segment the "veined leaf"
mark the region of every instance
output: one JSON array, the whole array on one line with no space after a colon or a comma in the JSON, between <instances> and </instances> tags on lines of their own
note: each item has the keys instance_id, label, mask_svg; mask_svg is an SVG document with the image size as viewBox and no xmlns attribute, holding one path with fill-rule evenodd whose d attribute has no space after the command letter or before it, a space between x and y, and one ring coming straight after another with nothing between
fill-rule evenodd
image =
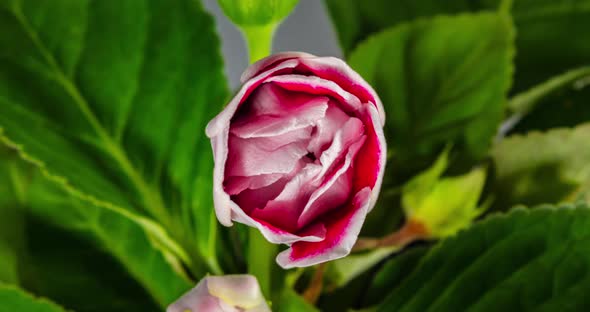
<instances>
[{"instance_id":1,"label":"veined leaf","mask_svg":"<svg viewBox=\"0 0 590 312\"><path fill-rule=\"evenodd\" d=\"M561 207L554 206L531 210L517 209L510 213L489 218L454 237L441 242L428 253L398 287L392 290L388 298L382 303L380 311L568 311L584 311L590 307L586 292L590 285L590 209L585 205L570 205Z\"/></svg>"},{"instance_id":2,"label":"veined leaf","mask_svg":"<svg viewBox=\"0 0 590 312\"><path fill-rule=\"evenodd\" d=\"M392 26L415 19L477 11L488 10L510 12L517 30L516 46L517 48L515 90L520 91L526 89L568 69L590 64L590 41L571 35L590 28L590 0L455 0L443 1L431 0L409 1L369 0L364 1L346 0L325 0L334 23L344 52L348 55L357 44L371 35Z\"/></svg>"},{"instance_id":3,"label":"veined leaf","mask_svg":"<svg viewBox=\"0 0 590 312\"><path fill-rule=\"evenodd\" d=\"M103 209L72 196L40 175L20 160L0 146L0 223L0 250L1 254L0 281L16 283L36 293L43 294L82 311L100 311L106 307L114 312L119 309L128 311L152 309L155 301L163 308L176 299L191 286L178 259L161 246L161 240L152 238L151 233L164 232L157 224L126 211L119 214L116 210ZM146 231L147 221L151 222L152 231ZM94 299L112 303L107 305L97 303ZM47 222L53 223L54 227L47 226ZM70 230L67 236L64 230ZM65 228L60 231L56 227Z\"/></svg>"},{"instance_id":4,"label":"veined leaf","mask_svg":"<svg viewBox=\"0 0 590 312\"><path fill-rule=\"evenodd\" d=\"M513 33L511 23L505 16L491 13L486 13L415 21L386 30L370 38L358 46L350 56L349 63L376 89L384 103L387 114L386 135L389 139L393 157L397 160L396 169L412 167L408 165L423 160L427 163L434 159L444 145L449 142L454 142L455 149L465 151L472 157L481 157L486 151L503 116L506 95L511 81L511 59L513 52Z\"/></svg>"},{"instance_id":5,"label":"veined leaf","mask_svg":"<svg viewBox=\"0 0 590 312\"><path fill-rule=\"evenodd\" d=\"M567 71L544 82L524 92L517 94L509 101L508 108L511 112L516 113L524 114L532 110L537 103L542 99L559 90L575 83L580 80L590 78L590 67L582 67Z\"/></svg>"},{"instance_id":6,"label":"veined leaf","mask_svg":"<svg viewBox=\"0 0 590 312\"><path fill-rule=\"evenodd\" d=\"M10 153L4 148L0 146L0 283L5 283L18 284L20 279L19 272L19 258L22 254L25 245L24 230L24 216L22 211L18 207L22 202L23 198L22 189L24 183L19 164L15 158L14 153Z\"/></svg>"},{"instance_id":7,"label":"veined leaf","mask_svg":"<svg viewBox=\"0 0 590 312\"><path fill-rule=\"evenodd\" d=\"M36 298L14 286L11 286L0 284L0 312L12 312L16 311L39 312L65 312L66 310L48 300Z\"/></svg>"},{"instance_id":8,"label":"veined leaf","mask_svg":"<svg viewBox=\"0 0 590 312\"><path fill-rule=\"evenodd\" d=\"M205 124L222 105L227 91L212 20L197 1L188 0L74 1L3 0L0 6L0 97L0 137L5 144L18 150L23 158L40 167L49 178L79 198L99 207L106 207L118 212L127 210L153 217L166 226L194 258L206 258L212 270L219 271L215 264L215 227L211 195L211 181L212 161L204 131ZM204 274L202 270L193 268L196 274Z\"/></svg>"},{"instance_id":9,"label":"veined leaf","mask_svg":"<svg viewBox=\"0 0 590 312\"><path fill-rule=\"evenodd\" d=\"M55 186L48 184L42 176L32 182L29 192L29 205L32 214L80 236L90 238L121 263L129 273L155 300L163 308L174 301L193 285L185 275L182 265L179 259L162 248L160 240L156 240L147 233L141 218L129 213L118 213L117 211L101 208L68 195ZM154 230L151 232L163 231L158 225L153 224Z\"/></svg>"},{"instance_id":10,"label":"veined leaf","mask_svg":"<svg viewBox=\"0 0 590 312\"><path fill-rule=\"evenodd\" d=\"M79 232L68 231L49 224L44 220L28 215L26 221L26 241L27 247L23 256L19 258L20 287L30 292L47 298L61 305L70 310L81 312L134 312L157 311L163 310L163 305L158 303L140 283L132 275L127 268L123 265L106 250L97 245L96 241Z\"/></svg>"},{"instance_id":11,"label":"veined leaf","mask_svg":"<svg viewBox=\"0 0 590 312\"><path fill-rule=\"evenodd\" d=\"M392 259L388 261L377 271L368 288L365 297L363 301L363 305L372 306L380 302L398 285L411 273L413 272L423 256L427 253L428 249L427 247L417 247L405 250L404 252L397 255Z\"/></svg>"},{"instance_id":12,"label":"veined leaf","mask_svg":"<svg viewBox=\"0 0 590 312\"><path fill-rule=\"evenodd\" d=\"M513 135L503 139L494 145L490 152L495 164L496 176L497 207L509 207L516 204L534 205L547 202L574 201L580 196L590 191L590 122L570 129L564 128L550 130L546 132L531 132L525 135Z\"/></svg>"},{"instance_id":13,"label":"veined leaf","mask_svg":"<svg viewBox=\"0 0 590 312\"><path fill-rule=\"evenodd\" d=\"M335 25L340 43L346 55L353 51L357 44L373 34L400 23L405 22L422 17L441 14L451 14L480 9L481 5L468 0L456 0L442 1L432 0L410 1L370 0L361 1L351 0L325 0L329 12Z\"/></svg>"}]
</instances>

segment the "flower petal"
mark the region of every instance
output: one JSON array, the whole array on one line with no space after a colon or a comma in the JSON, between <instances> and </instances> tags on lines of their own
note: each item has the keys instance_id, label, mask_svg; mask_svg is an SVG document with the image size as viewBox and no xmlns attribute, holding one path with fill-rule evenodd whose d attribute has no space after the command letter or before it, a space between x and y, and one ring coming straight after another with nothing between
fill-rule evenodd
<instances>
[{"instance_id":1,"label":"flower petal","mask_svg":"<svg viewBox=\"0 0 590 312\"><path fill-rule=\"evenodd\" d=\"M331 171L337 162L344 157L346 152L351 145L363 139L364 135L364 125L360 119L352 117L337 131L329 148L324 151L319 158L322 168L320 175L322 177Z\"/></svg>"},{"instance_id":2,"label":"flower petal","mask_svg":"<svg viewBox=\"0 0 590 312\"><path fill-rule=\"evenodd\" d=\"M226 163L226 176L249 176L278 173L286 174L292 171L297 165L299 160L308 153L307 148L307 142L295 142L282 146L277 149L268 151L264 140L250 139L242 139L235 136L231 135L229 139L230 151Z\"/></svg>"},{"instance_id":3,"label":"flower petal","mask_svg":"<svg viewBox=\"0 0 590 312\"><path fill-rule=\"evenodd\" d=\"M298 230L297 223L300 214L309 198L313 192L319 185L313 183L318 173L322 171L322 167L316 164L308 163L305 167L286 184L282 192L274 199L268 202L266 206L262 209L255 209L249 215L258 220L263 220L273 225L289 232L294 233Z\"/></svg>"},{"instance_id":4,"label":"flower petal","mask_svg":"<svg viewBox=\"0 0 590 312\"><path fill-rule=\"evenodd\" d=\"M204 278L192 289L186 293L175 302L169 306L166 311L169 312L182 312L191 311L214 312L224 311L220 304L220 299L210 294L208 290L206 278Z\"/></svg>"},{"instance_id":5,"label":"flower petal","mask_svg":"<svg viewBox=\"0 0 590 312\"><path fill-rule=\"evenodd\" d=\"M362 103L373 103L377 109L381 126L385 125L385 111L380 99L374 89L356 72L349 67L343 60L333 57L306 57L304 56L299 58L299 62L303 65L315 75L322 78L336 83L345 90L350 92L360 99Z\"/></svg>"},{"instance_id":6,"label":"flower petal","mask_svg":"<svg viewBox=\"0 0 590 312\"><path fill-rule=\"evenodd\" d=\"M232 202L229 195L224 191L223 184L225 173L226 162L228 155L228 147L230 122L235 113L240 105L248 95L254 91L264 80L281 71L292 69L299 63L295 60L291 61L287 60L273 68L254 77L243 85L238 93L226 107L226 108L208 123L206 130L206 134L211 140L215 165L214 168L213 191L214 203L216 215L218 219L224 226L232 226L231 214L232 210L240 209L236 204Z\"/></svg>"},{"instance_id":7,"label":"flower petal","mask_svg":"<svg viewBox=\"0 0 590 312\"><path fill-rule=\"evenodd\" d=\"M291 248L282 252L277 256L276 261L282 268L287 269L295 267L304 267L344 257L349 254L356 240L369 209L370 201L371 189L367 187L358 192L348 206L327 215L324 218L327 231L324 240L317 242L296 242L291 245Z\"/></svg>"},{"instance_id":8,"label":"flower petal","mask_svg":"<svg viewBox=\"0 0 590 312\"><path fill-rule=\"evenodd\" d=\"M280 52L267 57L260 60L256 62L251 65L245 70L241 76L240 81L244 83L259 74L265 70L269 70L269 67L278 63L283 62L287 60L305 57L314 57L314 55L303 52Z\"/></svg>"},{"instance_id":9,"label":"flower petal","mask_svg":"<svg viewBox=\"0 0 590 312\"><path fill-rule=\"evenodd\" d=\"M231 124L230 133L242 138L269 137L280 135L299 129L308 127L323 119L328 108L328 103L329 99L325 97L311 96L299 93L287 91L272 84L263 84L251 98L248 103L248 109ZM284 103L290 103L286 106Z\"/></svg>"},{"instance_id":10,"label":"flower petal","mask_svg":"<svg viewBox=\"0 0 590 312\"><path fill-rule=\"evenodd\" d=\"M326 112L325 117L319 120L316 125L316 131L312 136L307 149L316 155L320 155L332 141L337 131L342 128L346 121L350 119L351 117L345 113L333 101L328 102L328 108Z\"/></svg>"},{"instance_id":11,"label":"flower petal","mask_svg":"<svg viewBox=\"0 0 590 312\"><path fill-rule=\"evenodd\" d=\"M297 233L292 233L279 228L263 220L259 220L251 217L242 210L240 209L232 210L232 216L235 221L249 226L256 227L268 241L274 244L291 244L298 241L305 242L316 242L324 240L326 233L326 229L324 225L320 223L315 224Z\"/></svg>"},{"instance_id":12,"label":"flower petal","mask_svg":"<svg viewBox=\"0 0 590 312\"><path fill-rule=\"evenodd\" d=\"M224 276L209 276L202 279L196 286L167 308L167 312L184 312L188 311L201 312L238 312L242 311L261 312L271 312L263 296L257 281L255 277L250 275L226 275Z\"/></svg>"},{"instance_id":13,"label":"flower petal","mask_svg":"<svg viewBox=\"0 0 590 312\"><path fill-rule=\"evenodd\" d=\"M363 145L366 137L364 135L362 139L351 145L346 155L342 165L335 173L335 174L326 181L313 193L299 217L297 222L298 226L302 227L310 223L317 217L333 209L338 208L345 203L349 199L352 188L352 179L354 172L351 168L356 155Z\"/></svg>"},{"instance_id":14,"label":"flower petal","mask_svg":"<svg viewBox=\"0 0 590 312\"><path fill-rule=\"evenodd\" d=\"M265 82L270 82L287 90L322 96L329 96L335 99L344 111L350 114L353 114L362 107L361 101L356 96L349 92L348 92L332 81L326 80L319 77L294 74L286 74L282 75L269 77Z\"/></svg>"},{"instance_id":15,"label":"flower petal","mask_svg":"<svg viewBox=\"0 0 590 312\"><path fill-rule=\"evenodd\" d=\"M250 275L226 275L224 276L210 276L205 278L208 290L210 294L220 299L225 303L236 307L248 310L261 305L267 305L261 291L258 283L255 277Z\"/></svg>"},{"instance_id":16,"label":"flower petal","mask_svg":"<svg viewBox=\"0 0 590 312\"><path fill-rule=\"evenodd\" d=\"M359 153L354 162L355 172L356 172L354 181L353 190L355 192L369 186L372 190L369 212L373 208L378 198L385 170L387 154L387 149L383 129L379 122L377 109L372 105L367 105L361 113L365 115L365 119L369 120L365 128L365 132L367 136L366 142Z\"/></svg>"}]
</instances>

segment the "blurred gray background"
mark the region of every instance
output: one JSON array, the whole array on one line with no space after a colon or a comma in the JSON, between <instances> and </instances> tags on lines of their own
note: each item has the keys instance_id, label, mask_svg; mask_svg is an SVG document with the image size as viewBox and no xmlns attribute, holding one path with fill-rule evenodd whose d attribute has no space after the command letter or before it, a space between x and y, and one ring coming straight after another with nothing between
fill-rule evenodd
<instances>
[{"instance_id":1,"label":"blurred gray background","mask_svg":"<svg viewBox=\"0 0 590 312\"><path fill-rule=\"evenodd\" d=\"M322 0L300 0L299 4L287 19L281 24L276 33L273 45L273 52L288 51L303 51L322 56L334 56L341 57L341 53L334 30ZM233 90L239 85L239 77L248 64L247 50L241 34L237 29L223 14L216 0L204 0L203 4L215 18L217 30L222 40L222 50L224 57L226 74Z\"/></svg>"}]
</instances>

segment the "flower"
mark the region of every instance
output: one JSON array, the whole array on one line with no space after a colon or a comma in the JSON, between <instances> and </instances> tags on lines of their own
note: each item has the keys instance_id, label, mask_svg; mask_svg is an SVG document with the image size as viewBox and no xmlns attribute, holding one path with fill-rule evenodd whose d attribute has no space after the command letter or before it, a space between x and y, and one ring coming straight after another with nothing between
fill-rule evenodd
<instances>
[{"instance_id":1,"label":"flower","mask_svg":"<svg viewBox=\"0 0 590 312\"><path fill-rule=\"evenodd\" d=\"M196 286L167 308L167 312L271 312L262 294L256 278L250 275L226 275L224 276L209 276L202 279Z\"/></svg>"},{"instance_id":2,"label":"flower","mask_svg":"<svg viewBox=\"0 0 590 312\"><path fill-rule=\"evenodd\" d=\"M214 203L218 220L225 226L231 226L234 221L258 228L267 240L273 243L291 245L277 256L277 263L284 268L307 266L347 256L354 244L366 216L374 205L378 195L384 171L387 150L382 128L385 120L382 104L372 88L342 60L331 57L320 57L298 52L287 52L270 56L251 65L242 75L243 86L222 112L208 124L206 132L211 139L215 163L214 174Z\"/></svg>"}]
</instances>

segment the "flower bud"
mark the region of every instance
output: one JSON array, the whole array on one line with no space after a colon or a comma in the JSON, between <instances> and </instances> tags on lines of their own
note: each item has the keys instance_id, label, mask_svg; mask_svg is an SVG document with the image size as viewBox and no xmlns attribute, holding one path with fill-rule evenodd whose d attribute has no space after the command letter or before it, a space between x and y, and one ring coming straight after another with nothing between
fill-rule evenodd
<instances>
[{"instance_id":1,"label":"flower bud","mask_svg":"<svg viewBox=\"0 0 590 312\"><path fill-rule=\"evenodd\" d=\"M486 170L480 167L474 169L465 175L440 178L448 165L448 149L438 159L433 166L415 177L405 185L402 194L402 204L407 220L424 226L430 238L440 238L452 235L469 225L488 207L485 203L483 207L476 206L482 192L486 176Z\"/></svg>"},{"instance_id":2,"label":"flower bud","mask_svg":"<svg viewBox=\"0 0 590 312\"><path fill-rule=\"evenodd\" d=\"M276 24L283 20L294 8L297 4L299 0L218 0L220 6L225 14L232 22L241 27L262 26L272 24Z\"/></svg>"},{"instance_id":3,"label":"flower bud","mask_svg":"<svg viewBox=\"0 0 590 312\"><path fill-rule=\"evenodd\" d=\"M222 224L229 226L235 221L258 228L269 242L292 246L277 256L277 262L284 268L309 266L347 256L354 244L367 214L373 207L378 196L384 172L387 149L383 132L385 117L381 102L372 88L342 60L331 57L321 57L299 52L285 52L265 58L249 67L241 78L245 84L220 114L207 125L207 134L211 139L215 163L214 176L214 201L217 217Z\"/></svg>"},{"instance_id":4,"label":"flower bud","mask_svg":"<svg viewBox=\"0 0 590 312\"><path fill-rule=\"evenodd\" d=\"M226 275L224 276L209 276L204 278L192 289L175 302L168 307L167 312L239 312L271 312L263 297L257 281L255 277L250 275Z\"/></svg>"}]
</instances>

